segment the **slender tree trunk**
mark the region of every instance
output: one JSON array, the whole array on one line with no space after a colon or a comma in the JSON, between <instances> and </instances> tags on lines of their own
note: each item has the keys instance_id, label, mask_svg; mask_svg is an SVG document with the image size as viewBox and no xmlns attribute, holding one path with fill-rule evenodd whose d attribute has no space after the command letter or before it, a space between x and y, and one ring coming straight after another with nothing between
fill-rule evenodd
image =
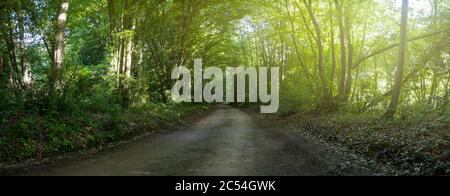
<instances>
[{"instance_id":1,"label":"slender tree trunk","mask_svg":"<svg viewBox=\"0 0 450 196\"><path fill-rule=\"evenodd\" d=\"M358 98L357 92L358 94L358 90L357 86L360 74L360 70L359 67L356 71L356 73L354 79L353 85L354 87L352 91L350 99L350 103L353 103L351 102L356 101L357 103L359 96Z\"/></svg>"},{"instance_id":2,"label":"slender tree trunk","mask_svg":"<svg viewBox=\"0 0 450 196\"><path fill-rule=\"evenodd\" d=\"M263 62L263 66L266 67L268 66L268 55L266 49L267 49L266 46L264 38L263 40L263 35L261 35L261 31L259 29L257 32L258 39L259 37L259 42L261 49L262 58Z\"/></svg>"},{"instance_id":3,"label":"slender tree trunk","mask_svg":"<svg viewBox=\"0 0 450 196\"><path fill-rule=\"evenodd\" d=\"M436 98L436 93L439 82L439 75L434 67L432 69L433 77L432 81L431 92L429 96L428 103L429 104L434 106Z\"/></svg>"},{"instance_id":4,"label":"slender tree trunk","mask_svg":"<svg viewBox=\"0 0 450 196\"><path fill-rule=\"evenodd\" d=\"M345 31L346 35L347 47L348 51L347 70L346 76L344 102L347 103L349 99L351 93L353 78L352 74L353 58L353 46L352 27L352 21L351 16L347 15L346 18L346 29Z\"/></svg>"},{"instance_id":5,"label":"slender tree trunk","mask_svg":"<svg viewBox=\"0 0 450 196\"><path fill-rule=\"evenodd\" d=\"M119 32L118 27L116 21L116 10L114 0L108 0L108 10L110 34L111 44L110 42L111 52L111 64L112 70L116 73L117 79L117 84L118 88L119 88L121 81L120 75L121 73L121 65L122 57L121 59L122 45L122 40L123 35L116 35L117 32ZM120 22L121 23L123 23L123 10L121 15ZM123 8L123 1L122 3L122 10Z\"/></svg>"},{"instance_id":6,"label":"slender tree trunk","mask_svg":"<svg viewBox=\"0 0 450 196\"><path fill-rule=\"evenodd\" d=\"M0 81L4 80L3 79L4 66L4 62L3 57L0 53Z\"/></svg>"},{"instance_id":7,"label":"slender tree trunk","mask_svg":"<svg viewBox=\"0 0 450 196\"><path fill-rule=\"evenodd\" d=\"M249 66L248 57L247 49L246 47L245 38L243 34L239 34L240 44L242 52L242 55L244 59L244 66L247 67Z\"/></svg>"},{"instance_id":8,"label":"slender tree trunk","mask_svg":"<svg viewBox=\"0 0 450 196\"><path fill-rule=\"evenodd\" d=\"M127 49L126 53L127 53L126 57L125 70L125 75L128 79L129 78L132 76L133 62L133 55L134 47L135 47L133 35L129 35L127 41ZM128 30L132 33L134 32L135 28L135 22L137 22L133 19L130 20L132 20L131 24L132 22L131 28Z\"/></svg>"},{"instance_id":9,"label":"slender tree trunk","mask_svg":"<svg viewBox=\"0 0 450 196\"><path fill-rule=\"evenodd\" d=\"M318 38L314 37L314 33L309 30L313 28L310 27L309 20L308 22L305 14L302 10L301 6L298 3L297 6L300 12L301 17L304 23L305 24L307 37L311 51L313 52L314 60L314 72L312 76L313 80L317 78L318 66L318 55L315 47L313 46L317 45L317 39Z\"/></svg>"},{"instance_id":10,"label":"slender tree trunk","mask_svg":"<svg viewBox=\"0 0 450 196\"><path fill-rule=\"evenodd\" d=\"M108 0L108 8L109 22L110 34L112 42L114 41L114 35L116 31L115 16L114 0Z\"/></svg>"},{"instance_id":11,"label":"slender tree trunk","mask_svg":"<svg viewBox=\"0 0 450 196\"><path fill-rule=\"evenodd\" d=\"M334 15L333 12L333 5L332 1L329 2L330 10L330 45L332 61L332 70L330 78L331 82L330 83L330 89L332 89L334 85L334 81L336 69L337 60L336 60L335 41L335 36L333 20Z\"/></svg>"},{"instance_id":12,"label":"slender tree trunk","mask_svg":"<svg viewBox=\"0 0 450 196\"><path fill-rule=\"evenodd\" d=\"M132 35L128 35L127 41L127 45L126 54L124 75L125 79L123 86L122 93L123 104L126 108L129 104L130 97L129 86L129 79L132 77L133 63L134 40ZM134 31L134 27L135 25L133 20L133 26L130 31Z\"/></svg>"},{"instance_id":13,"label":"slender tree trunk","mask_svg":"<svg viewBox=\"0 0 450 196\"><path fill-rule=\"evenodd\" d=\"M400 46L398 64L395 80L395 82L390 105L385 115L385 117L389 118L393 118L397 111L398 106L402 88L404 71L405 61L407 46L408 14L409 0L403 0L402 3L402 16L401 23L400 42Z\"/></svg>"},{"instance_id":14,"label":"slender tree trunk","mask_svg":"<svg viewBox=\"0 0 450 196\"><path fill-rule=\"evenodd\" d=\"M21 74L22 75L19 70L18 65L16 51L16 45L14 39L14 32L12 26L12 21L9 15L8 22L9 22L8 29L8 35L5 35L5 41L7 45L9 58L9 61L13 71L13 73L10 73L10 77L11 75L13 80L19 86L17 87L21 87L23 86L21 78Z\"/></svg>"},{"instance_id":15,"label":"slender tree trunk","mask_svg":"<svg viewBox=\"0 0 450 196\"><path fill-rule=\"evenodd\" d=\"M356 73L353 86L354 86L351 96L350 100L353 101L358 101L360 95L358 94L357 96L358 91L357 87L359 76L360 78L360 69L359 66L356 70ZM365 45L366 40L367 24L367 19L364 23L362 39L361 44L360 50L359 51L359 55L362 56ZM353 69L350 67L349 65L349 69ZM377 67L376 65L374 66ZM374 63L376 64L376 62Z\"/></svg>"},{"instance_id":16,"label":"slender tree trunk","mask_svg":"<svg viewBox=\"0 0 450 196\"><path fill-rule=\"evenodd\" d=\"M437 90L440 80L439 82L439 75L438 71L435 66L437 65L438 64L437 59L441 59L440 58L441 53L435 52L434 57L435 59L434 64L436 65L431 67L431 69L433 77L432 81L431 92L428 99L428 104L433 106L433 108L436 104L436 100ZM438 13L438 9L440 2L437 0L433 0L432 3L432 8L433 6L431 17L432 17L431 28L436 29L436 24ZM434 46L434 44L438 45L439 43L436 42L436 39L433 44Z\"/></svg>"},{"instance_id":17,"label":"slender tree trunk","mask_svg":"<svg viewBox=\"0 0 450 196\"><path fill-rule=\"evenodd\" d=\"M134 1L124 0L122 2L122 11L121 20L122 32L120 40L119 71L118 70L119 78L119 90L121 93L122 106L127 107L129 104L129 80L132 76L133 62L134 40L134 33L136 22L134 18Z\"/></svg>"},{"instance_id":18,"label":"slender tree trunk","mask_svg":"<svg viewBox=\"0 0 450 196\"><path fill-rule=\"evenodd\" d=\"M124 90L125 88L124 83L125 77L124 73L125 73L126 43L125 43L127 39L125 29L126 31L126 15L128 4L128 0L122 0L122 6L120 22L121 28L120 36L118 46L119 44L118 55L117 75L118 79L118 90L120 97L120 101L122 104L122 106L126 106L125 101Z\"/></svg>"},{"instance_id":19,"label":"slender tree trunk","mask_svg":"<svg viewBox=\"0 0 450 196\"><path fill-rule=\"evenodd\" d=\"M61 71L62 73L64 59L65 35L66 24L68 15L69 4L69 0L62 0L61 3L59 12L57 20L57 28L55 40L54 61L53 70L51 78L51 83L53 91L54 90L58 88L61 84Z\"/></svg>"},{"instance_id":20,"label":"slender tree trunk","mask_svg":"<svg viewBox=\"0 0 450 196\"><path fill-rule=\"evenodd\" d=\"M259 52L259 47L257 37L255 37L254 40L254 50L255 54L256 66L257 68L261 67L260 56L258 52Z\"/></svg>"},{"instance_id":21,"label":"slender tree trunk","mask_svg":"<svg viewBox=\"0 0 450 196\"><path fill-rule=\"evenodd\" d=\"M50 61L53 66L55 62L53 58L54 58L54 54L53 47L50 47L50 46L45 36L46 35L42 35L42 40L48 55Z\"/></svg>"},{"instance_id":22,"label":"slender tree trunk","mask_svg":"<svg viewBox=\"0 0 450 196\"><path fill-rule=\"evenodd\" d=\"M31 71L29 65L26 48L25 39L25 31L24 22L25 12L24 10L20 10L18 15L19 23L19 27L20 51L20 61L22 74L21 76L23 83L23 88L29 88L32 82L31 75Z\"/></svg>"},{"instance_id":23,"label":"slender tree trunk","mask_svg":"<svg viewBox=\"0 0 450 196\"><path fill-rule=\"evenodd\" d=\"M375 69L375 73L374 73L375 75L373 79L374 79L373 84L375 84L371 86L373 86L373 92L377 92L379 88L379 75L378 70ZM374 60L374 67L378 67L378 60L376 57Z\"/></svg>"},{"instance_id":24,"label":"slender tree trunk","mask_svg":"<svg viewBox=\"0 0 450 196\"><path fill-rule=\"evenodd\" d=\"M446 82L444 95L442 108L442 113L443 113L447 112L448 106L449 108L450 98L450 72L449 70L448 75L447 82Z\"/></svg>"},{"instance_id":25,"label":"slender tree trunk","mask_svg":"<svg viewBox=\"0 0 450 196\"><path fill-rule=\"evenodd\" d=\"M334 0L336 7L337 11L337 15L339 26L339 40L340 38L341 67L339 83L338 88L338 96L340 99L344 99L345 93L345 85L347 70L347 59L345 30L344 23L344 18L342 5L340 0Z\"/></svg>"},{"instance_id":26,"label":"slender tree trunk","mask_svg":"<svg viewBox=\"0 0 450 196\"><path fill-rule=\"evenodd\" d=\"M295 24L294 22L295 16L291 16L291 14L289 10L289 5L287 0L285 0L285 5L289 20L291 30L290 33L292 41L294 45L295 53L296 51L297 58L304 72L306 77L311 78L311 76L305 64L301 55L300 48L299 49L297 38L295 34Z\"/></svg>"},{"instance_id":27,"label":"slender tree trunk","mask_svg":"<svg viewBox=\"0 0 450 196\"><path fill-rule=\"evenodd\" d=\"M421 76L419 76L420 84L420 101L422 102L426 100L426 75L425 70L421 70Z\"/></svg>"},{"instance_id":28,"label":"slender tree trunk","mask_svg":"<svg viewBox=\"0 0 450 196\"><path fill-rule=\"evenodd\" d=\"M311 2L307 2L306 0L303 0L303 2L306 6L309 14L313 23L317 38L316 43L317 41L318 53L318 63L317 65L319 77L321 81L322 85L322 89L325 103L330 102L331 97L331 93L329 89L329 84L328 84L324 66L324 50L320 25L317 20L313 12Z\"/></svg>"},{"instance_id":29,"label":"slender tree trunk","mask_svg":"<svg viewBox=\"0 0 450 196\"><path fill-rule=\"evenodd\" d=\"M111 41L110 40L111 60L111 66L117 75L119 74L119 61L120 47L117 46L120 45L120 40L117 40L116 34L117 30L115 14L115 7L114 0L108 0L108 9L110 37ZM119 81L119 78L117 78L117 81Z\"/></svg>"},{"instance_id":30,"label":"slender tree trunk","mask_svg":"<svg viewBox=\"0 0 450 196\"><path fill-rule=\"evenodd\" d=\"M286 73L286 44L285 40L286 41L284 33L282 31L278 31L278 35L280 40L280 55L281 57L280 62L281 60L280 67L280 75L281 79L280 88L281 90L284 86L284 81ZM286 25L285 25L284 21L279 21L279 29L285 29Z\"/></svg>"}]
</instances>

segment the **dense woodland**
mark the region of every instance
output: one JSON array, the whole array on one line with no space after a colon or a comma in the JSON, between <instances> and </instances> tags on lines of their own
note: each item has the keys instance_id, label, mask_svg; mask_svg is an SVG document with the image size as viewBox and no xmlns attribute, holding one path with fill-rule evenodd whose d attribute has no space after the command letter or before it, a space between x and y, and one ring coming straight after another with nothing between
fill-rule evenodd
<instances>
[{"instance_id":1,"label":"dense woodland","mask_svg":"<svg viewBox=\"0 0 450 196\"><path fill-rule=\"evenodd\" d=\"M432 135L440 141L431 144L445 150L449 147L450 94L450 1L441 0L302 0L60 0L16 0L0 2L0 119L0 161L11 162L75 151L116 141L171 121L203 107L189 104L176 104L171 101L170 90L175 81L171 79L171 72L176 66L194 67L193 59L201 58L205 66L281 67L281 115L286 116L308 112L332 116L347 116L351 119L371 119L400 123L409 120L411 128L424 119L433 119L440 132Z\"/></svg>"}]
</instances>

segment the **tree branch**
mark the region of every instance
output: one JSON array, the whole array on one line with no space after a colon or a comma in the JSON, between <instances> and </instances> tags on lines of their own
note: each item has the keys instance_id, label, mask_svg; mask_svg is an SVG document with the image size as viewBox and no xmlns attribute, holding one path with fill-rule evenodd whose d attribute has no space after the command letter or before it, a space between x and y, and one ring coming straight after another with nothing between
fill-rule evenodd
<instances>
[{"instance_id":1,"label":"tree branch","mask_svg":"<svg viewBox=\"0 0 450 196\"><path fill-rule=\"evenodd\" d=\"M387 47L376 51L364 57L357 61L353 67L353 69L357 68L358 67L365 61L373 57L390 50L400 46L400 43L396 43ZM409 42L415 41L431 37L444 33L449 33L448 29L443 31L436 32L428 34L427 34L420 36L414 38L408 39L408 43Z\"/></svg>"},{"instance_id":2,"label":"tree branch","mask_svg":"<svg viewBox=\"0 0 450 196\"><path fill-rule=\"evenodd\" d=\"M45 47L48 54L49 58L51 61L52 65L54 65L55 61L54 63L53 52L51 48L50 48L46 39L44 35L42 36L41 36Z\"/></svg>"},{"instance_id":3,"label":"tree branch","mask_svg":"<svg viewBox=\"0 0 450 196\"><path fill-rule=\"evenodd\" d=\"M366 111L381 102L385 99L392 95L393 91L393 89L390 90L381 96L371 102L364 107L361 111L362 112ZM417 68L415 69L409 73L403 81L403 84L407 83L410 80L420 71L420 68Z\"/></svg>"}]
</instances>

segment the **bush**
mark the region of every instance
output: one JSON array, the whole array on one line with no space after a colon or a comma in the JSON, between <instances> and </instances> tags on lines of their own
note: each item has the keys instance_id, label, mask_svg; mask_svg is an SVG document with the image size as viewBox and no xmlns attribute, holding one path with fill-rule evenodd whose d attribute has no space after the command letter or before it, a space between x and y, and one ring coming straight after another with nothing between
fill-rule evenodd
<instances>
[{"instance_id":1,"label":"bush","mask_svg":"<svg viewBox=\"0 0 450 196\"><path fill-rule=\"evenodd\" d=\"M109 108L90 108L95 105L87 104L89 110L84 111L80 109L75 112L61 112L53 110L43 114L28 112L17 112L7 117L3 117L3 122L0 126L0 161L5 163L18 162L30 159L42 159L42 158L88 150L89 148L103 146L113 142L117 142L150 131L164 127L173 123L177 123L186 115L204 108L200 105L185 105L147 104L142 107L126 110L114 104Z\"/></svg>"}]
</instances>

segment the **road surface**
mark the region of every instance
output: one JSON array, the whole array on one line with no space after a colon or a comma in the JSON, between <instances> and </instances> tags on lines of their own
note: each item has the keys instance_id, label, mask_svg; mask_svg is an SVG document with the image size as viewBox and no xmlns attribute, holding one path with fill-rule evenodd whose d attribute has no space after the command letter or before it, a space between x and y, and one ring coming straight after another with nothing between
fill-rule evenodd
<instances>
[{"instance_id":1,"label":"road surface","mask_svg":"<svg viewBox=\"0 0 450 196\"><path fill-rule=\"evenodd\" d=\"M338 157L334 157L324 154L323 146L315 144L305 137L295 131L295 129L272 122L255 113L246 111L223 105L217 107L207 115L190 123L187 127L174 130L166 130L133 143L120 146L94 155L90 155L47 165L36 166L20 171L16 175L24 175L77 176L81 175L96 176L122 175L153 176L247 176L300 176L323 175L336 175L336 167L345 161ZM351 168L347 173L339 173L345 175L360 175L359 170Z\"/></svg>"}]
</instances>

